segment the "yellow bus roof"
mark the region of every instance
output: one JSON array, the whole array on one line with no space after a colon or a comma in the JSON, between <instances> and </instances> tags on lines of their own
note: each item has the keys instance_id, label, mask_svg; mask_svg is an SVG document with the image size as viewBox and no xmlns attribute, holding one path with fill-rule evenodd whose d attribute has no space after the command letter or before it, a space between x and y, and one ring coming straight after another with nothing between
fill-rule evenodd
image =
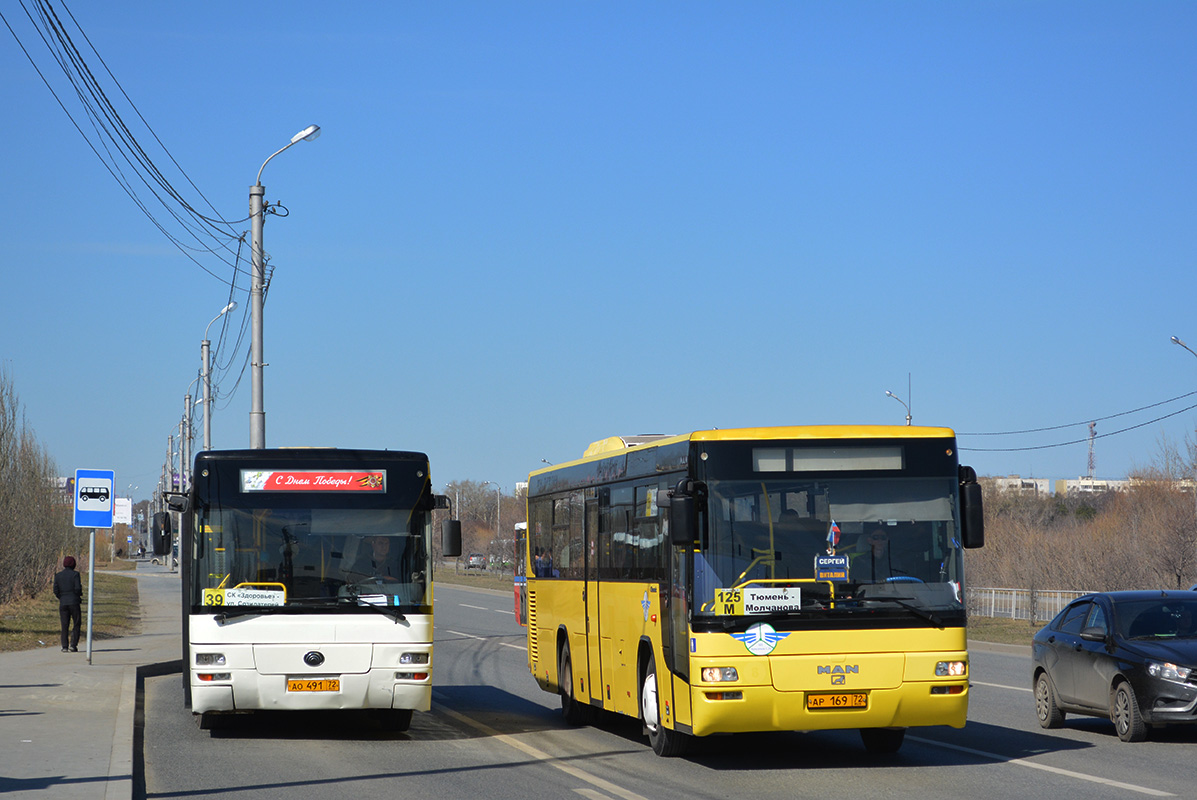
<instances>
[{"instance_id":1,"label":"yellow bus roof","mask_svg":"<svg viewBox=\"0 0 1197 800\"><path fill-rule=\"evenodd\" d=\"M654 447L684 441L742 441L788 439L792 440L815 439L932 438L951 438L955 436L953 429L942 427L891 425L810 425L719 429L706 430L676 435L613 436L593 442L580 459L532 471L530 477L567 466L599 459L617 453L648 447Z\"/></svg>"}]
</instances>

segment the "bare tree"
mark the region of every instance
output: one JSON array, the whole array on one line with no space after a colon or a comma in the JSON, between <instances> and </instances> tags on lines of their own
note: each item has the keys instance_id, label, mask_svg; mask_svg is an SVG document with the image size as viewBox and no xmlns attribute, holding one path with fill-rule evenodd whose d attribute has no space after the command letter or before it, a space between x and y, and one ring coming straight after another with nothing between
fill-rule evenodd
<instances>
[{"instance_id":1,"label":"bare tree","mask_svg":"<svg viewBox=\"0 0 1197 800\"><path fill-rule=\"evenodd\" d=\"M69 549L75 549L81 537L71 525L70 506L57 486L57 469L28 426L12 380L6 371L0 369L0 603L31 596L47 588L61 556Z\"/></svg>"}]
</instances>

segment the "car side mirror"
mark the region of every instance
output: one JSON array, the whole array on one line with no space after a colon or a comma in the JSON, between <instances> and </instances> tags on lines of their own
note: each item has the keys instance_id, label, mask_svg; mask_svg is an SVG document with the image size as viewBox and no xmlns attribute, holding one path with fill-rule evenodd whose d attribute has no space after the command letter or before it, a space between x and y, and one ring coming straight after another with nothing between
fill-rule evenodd
<instances>
[{"instance_id":1,"label":"car side mirror","mask_svg":"<svg viewBox=\"0 0 1197 800\"><path fill-rule=\"evenodd\" d=\"M1080 633L1081 640L1096 642L1105 642L1107 638L1106 629L1095 626L1085 627Z\"/></svg>"}]
</instances>

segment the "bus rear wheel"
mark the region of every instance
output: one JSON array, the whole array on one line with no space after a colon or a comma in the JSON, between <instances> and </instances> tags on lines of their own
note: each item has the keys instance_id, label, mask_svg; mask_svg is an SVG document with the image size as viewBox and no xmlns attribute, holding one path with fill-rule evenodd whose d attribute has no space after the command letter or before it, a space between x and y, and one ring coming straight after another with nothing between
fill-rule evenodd
<instances>
[{"instance_id":1,"label":"bus rear wheel","mask_svg":"<svg viewBox=\"0 0 1197 800\"><path fill-rule=\"evenodd\" d=\"M382 730L390 732L406 732L410 727L413 714L412 709L376 709L373 713L375 721Z\"/></svg>"},{"instance_id":2,"label":"bus rear wheel","mask_svg":"<svg viewBox=\"0 0 1197 800\"><path fill-rule=\"evenodd\" d=\"M668 728L661 722L658 688L655 670L655 661L650 653L641 690L641 715L643 724L653 750L658 755L664 757L674 757L683 755L689 748L690 736Z\"/></svg>"},{"instance_id":3,"label":"bus rear wheel","mask_svg":"<svg viewBox=\"0 0 1197 800\"><path fill-rule=\"evenodd\" d=\"M873 754L889 754L896 753L900 748L903 742L906 730L902 728L866 728L860 730L861 738L866 750Z\"/></svg>"}]
</instances>

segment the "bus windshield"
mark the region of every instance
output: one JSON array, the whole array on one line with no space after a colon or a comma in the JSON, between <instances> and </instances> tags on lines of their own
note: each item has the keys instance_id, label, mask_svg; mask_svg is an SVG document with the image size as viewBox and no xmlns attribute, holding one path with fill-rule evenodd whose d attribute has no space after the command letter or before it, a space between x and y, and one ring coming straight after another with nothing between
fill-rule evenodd
<instances>
[{"instance_id":1,"label":"bus windshield","mask_svg":"<svg viewBox=\"0 0 1197 800\"><path fill-rule=\"evenodd\" d=\"M934 611L962 612L962 552L957 536L956 481L940 477L849 477L812 480L795 477L754 480L708 480L707 531L694 561L694 614L711 616L732 613L716 593L736 587L755 587L772 599L738 613L846 614L860 611L862 598L893 599L898 605ZM816 557L838 555L831 567L816 575Z\"/></svg>"},{"instance_id":2,"label":"bus windshield","mask_svg":"<svg viewBox=\"0 0 1197 800\"><path fill-rule=\"evenodd\" d=\"M426 542L429 524L427 511L386 508L291 507L249 508L211 506L200 510L196 522L196 548L192 563L192 604L198 606L300 606L305 611L363 605L404 607L414 611L429 608ZM216 602L212 590L222 590Z\"/></svg>"}]
</instances>

